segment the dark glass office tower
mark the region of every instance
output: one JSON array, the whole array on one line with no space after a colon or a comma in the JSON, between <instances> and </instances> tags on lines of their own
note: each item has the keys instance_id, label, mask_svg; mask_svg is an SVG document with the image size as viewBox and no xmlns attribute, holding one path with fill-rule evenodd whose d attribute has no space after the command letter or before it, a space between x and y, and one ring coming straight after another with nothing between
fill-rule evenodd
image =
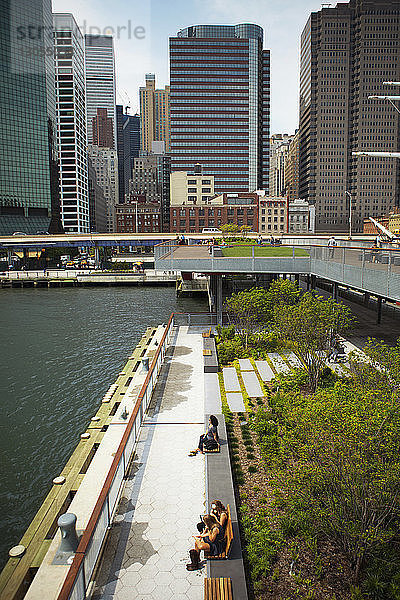
<instances>
[{"instance_id":1,"label":"dark glass office tower","mask_svg":"<svg viewBox=\"0 0 400 600\"><path fill-rule=\"evenodd\" d=\"M139 115L131 115L123 113L123 105L116 105L117 136L118 171L119 185L119 203L125 203L125 195L129 190L129 181L132 177L132 173L134 165L134 159L139 156L140 142L140 119Z\"/></svg>"},{"instance_id":2,"label":"dark glass office tower","mask_svg":"<svg viewBox=\"0 0 400 600\"><path fill-rule=\"evenodd\" d=\"M400 128L399 115L388 102L368 99L370 95L396 95L395 88L383 85L383 81L400 81L400 4L398 0L351 0L348 4L340 3L334 8L326 8L311 14L301 36L299 152L300 156L299 195L316 206L316 230L322 232L349 232L349 193L353 204L353 231L362 231L363 219L369 216L379 216L399 205L400 183L400 161L396 159L352 156L352 152L360 150L381 151L398 151Z\"/></svg>"},{"instance_id":3,"label":"dark glass office tower","mask_svg":"<svg viewBox=\"0 0 400 600\"><path fill-rule=\"evenodd\" d=\"M202 164L207 173L215 175L215 192L248 191L263 188L268 191L269 155L269 50L263 50L263 29L257 25L241 24L235 26L213 25L200 25L189 27L178 32L177 37L170 38L170 103L171 125L171 170L192 170L197 163Z\"/></svg>"},{"instance_id":4,"label":"dark glass office tower","mask_svg":"<svg viewBox=\"0 0 400 600\"><path fill-rule=\"evenodd\" d=\"M37 231L61 231L60 216L58 174L56 147L54 54L51 0L5 0L0 5L1 40L0 53L0 135L3 152L0 164L0 233L5 235L18 231L33 233Z\"/></svg>"}]
</instances>

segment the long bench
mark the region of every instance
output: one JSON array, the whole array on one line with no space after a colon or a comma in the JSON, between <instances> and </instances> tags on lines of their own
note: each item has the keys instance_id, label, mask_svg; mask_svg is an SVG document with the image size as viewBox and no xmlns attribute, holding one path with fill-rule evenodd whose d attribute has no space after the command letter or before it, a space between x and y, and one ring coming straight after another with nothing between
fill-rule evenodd
<instances>
[{"instance_id":1,"label":"long bench","mask_svg":"<svg viewBox=\"0 0 400 600\"><path fill-rule=\"evenodd\" d=\"M227 511L228 519L225 528L225 542L226 542L224 551L217 555L211 555L205 551L205 559L212 559L216 560L227 559L229 558L229 554L233 538L233 530L230 510L230 506L227 505L226 513Z\"/></svg>"},{"instance_id":2,"label":"long bench","mask_svg":"<svg viewBox=\"0 0 400 600\"><path fill-rule=\"evenodd\" d=\"M203 337L203 351L204 373L218 373L218 360L215 339L214 337Z\"/></svg>"},{"instance_id":3,"label":"long bench","mask_svg":"<svg viewBox=\"0 0 400 600\"><path fill-rule=\"evenodd\" d=\"M230 578L205 578L204 583L204 600L233 600L232 589L232 582Z\"/></svg>"}]
</instances>

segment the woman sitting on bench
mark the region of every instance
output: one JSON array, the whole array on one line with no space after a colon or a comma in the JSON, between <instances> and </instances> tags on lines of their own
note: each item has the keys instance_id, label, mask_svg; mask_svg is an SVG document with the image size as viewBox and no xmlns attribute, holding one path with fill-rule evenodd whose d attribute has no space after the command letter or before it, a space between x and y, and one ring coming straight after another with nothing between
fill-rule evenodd
<instances>
[{"instance_id":1,"label":"woman sitting on bench","mask_svg":"<svg viewBox=\"0 0 400 600\"><path fill-rule=\"evenodd\" d=\"M228 519L228 515L227 511L225 507L220 500L216 500L211 504L211 508L210 515L215 517L219 524L223 527L225 533L225 531L226 526Z\"/></svg>"},{"instance_id":2,"label":"woman sitting on bench","mask_svg":"<svg viewBox=\"0 0 400 600\"><path fill-rule=\"evenodd\" d=\"M215 517L211 515L204 515L203 520L206 526L205 530L199 536L193 536L195 539L195 548L190 551L191 562L186 565L187 570L192 571L200 568L200 553L202 550L215 557L225 550L224 528L219 523Z\"/></svg>"},{"instance_id":3,"label":"woman sitting on bench","mask_svg":"<svg viewBox=\"0 0 400 600\"><path fill-rule=\"evenodd\" d=\"M215 449L219 447L218 424L218 419L214 415L210 415L209 422L209 426L207 432L199 437L198 449L192 450L189 454L189 456L195 456L198 452L203 453L203 447L207 450L211 450Z\"/></svg>"}]
</instances>

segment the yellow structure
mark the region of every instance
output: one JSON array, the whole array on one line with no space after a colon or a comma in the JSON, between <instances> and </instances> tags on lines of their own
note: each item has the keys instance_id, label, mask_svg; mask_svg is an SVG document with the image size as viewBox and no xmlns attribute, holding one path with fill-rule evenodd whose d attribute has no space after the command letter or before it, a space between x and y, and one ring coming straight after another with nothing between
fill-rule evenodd
<instances>
[{"instance_id":1,"label":"yellow structure","mask_svg":"<svg viewBox=\"0 0 400 600\"><path fill-rule=\"evenodd\" d=\"M191 174L186 171L175 171L170 174L170 206L189 204L205 204L209 203L210 198L214 196L214 176L203 174L199 164Z\"/></svg>"},{"instance_id":2,"label":"yellow structure","mask_svg":"<svg viewBox=\"0 0 400 600\"><path fill-rule=\"evenodd\" d=\"M170 108L169 104L170 94L170 87L165 85L165 89L155 89L155 74L146 74L145 79L145 87L140 87L139 91L140 99L141 139L141 151L153 152L152 142L156 141L158 142L162 141L165 145L165 152L170 152Z\"/></svg>"},{"instance_id":3,"label":"yellow structure","mask_svg":"<svg viewBox=\"0 0 400 600\"><path fill-rule=\"evenodd\" d=\"M389 231L390 231L395 234L400 234L400 212L394 212L389 214L389 222L388 227Z\"/></svg>"}]
</instances>

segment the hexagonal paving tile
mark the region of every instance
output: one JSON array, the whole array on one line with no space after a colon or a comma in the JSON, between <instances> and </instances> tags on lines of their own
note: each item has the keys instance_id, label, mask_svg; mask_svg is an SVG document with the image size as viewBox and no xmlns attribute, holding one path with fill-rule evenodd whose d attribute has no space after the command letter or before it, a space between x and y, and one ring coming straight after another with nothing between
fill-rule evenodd
<instances>
[{"instance_id":1,"label":"hexagonal paving tile","mask_svg":"<svg viewBox=\"0 0 400 600\"><path fill-rule=\"evenodd\" d=\"M135 585L136 589L139 595L142 594L152 594L153 591L156 586L154 581L150 579L143 579Z\"/></svg>"},{"instance_id":2,"label":"hexagonal paving tile","mask_svg":"<svg viewBox=\"0 0 400 600\"><path fill-rule=\"evenodd\" d=\"M184 594L188 591L191 586L189 582L185 579L178 579L173 582L170 585L171 590L176 594Z\"/></svg>"},{"instance_id":3,"label":"hexagonal paving tile","mask_svg":"<svg viewBox=\"0 0 400 600\"><path fill-rule=\"evenodd\" d=\"M145 564L139 572L140 573L134 573L133 571L132 575L138 575L140 580L141 579L153 579L157 577L158 577L158 569L156 565L150 564L151 565ZM130 569L128 569L128 574L130 574ZM136 582L131 584L136 586ZM124 580L127 581L127 578Z\"/></svg>"},{"instance_id":4,"label":"hexagonal paving tile","mask_svg":"<svg viewBox=\"0 0 400 600\"><path fill-rule=\"evenodd\" d=\"M157 567L160 572L165 571L170 571L175 567L175 563L169 558L163 557L162 556L157 563Z\"/></svg>"},{"instance_id":5,"label":"hexagonal paving tile","mask_svg":"<svg viewBox=\"0 0 400 600\"><path fill-rule=\"evenodd\" d=\"M166 585L159 584L157 580L157 584L155 588L152 593L153 598L159 600L169 600L174 597L175 598L174 592Z\"/></svg>"}]
</instances>

